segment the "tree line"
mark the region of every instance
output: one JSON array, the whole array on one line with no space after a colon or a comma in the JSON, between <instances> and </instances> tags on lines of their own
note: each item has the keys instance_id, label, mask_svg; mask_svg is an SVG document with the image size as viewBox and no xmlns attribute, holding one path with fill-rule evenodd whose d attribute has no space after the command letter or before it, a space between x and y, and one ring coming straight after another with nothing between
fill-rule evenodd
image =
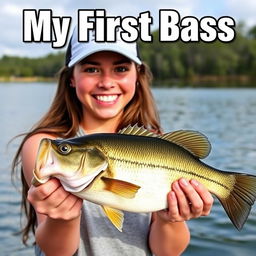
<instances>
[{"instance_id":1,"label":"tree line","mask_svg":"<svg viewBox=\"0 0 256 256\"><path fill-rule=\"evenodd\" d=\"M140 53L141 57L150 67L155 80L159 84L170 84L178 81L209 80L230 79L235 81L240 80L249 82L251 86L256 86L256 25L248 31L244 33L242 24L237 29L236 37L233 42L225 43L218 41L210 43L199 42L195 43L185 43L180 41L176 42L164 43L159 42L158 37L158 30L153 33L154 39L152 43L139 42ZM36 77L53 78L64 63L65 55L62 51L55 54L50 54L44 57L34 58L30 58L7 56L3 56L0 60L0 77Z\"/></svg>"}]
</instances>

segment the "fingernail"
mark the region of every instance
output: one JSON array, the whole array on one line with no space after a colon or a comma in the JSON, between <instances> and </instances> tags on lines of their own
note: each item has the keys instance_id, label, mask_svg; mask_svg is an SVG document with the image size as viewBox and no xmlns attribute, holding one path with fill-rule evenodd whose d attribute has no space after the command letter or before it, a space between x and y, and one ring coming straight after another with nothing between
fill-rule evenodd
<instances>
[{"instance_id":1,"label":"fingernail","mask_svg":"<svg viewBox=\"0 0 256 256\"><path fill-rule=\"evenodd\" d=\"M170 198L173 200L177 199L176 198L175 194L172 190L170 193Z\"/></svg>"},{"instance_id":2,"label":"fingernail","mask_svg":"<svg viewBox=\"0 0 256 256\"><path fill-rule=\"evenodd\" d=\"M196 186L200 185L199 184L196 180L191 180L191 183Z\"/></svg>"},{"instance_id":3,"label":"fingernail","mask_svg":"<svg viewBox=\"0 0 256 256\"><path fill-rule=\"evenodd\" d=\"M180 190L180 186L178 181L175 181L173 184L173 188L177 190Z\"/></svg>"},{"instance_id":4,"label":"fingernail","mask_svg":"<svg viewBox=\"0 0 256 256\"><path fill-rule=\"evenodd\" d=\"M188 183L186 179L182 178L180 181L182 185L187 186L188 186Z\"/></svg>"}]
</instances>

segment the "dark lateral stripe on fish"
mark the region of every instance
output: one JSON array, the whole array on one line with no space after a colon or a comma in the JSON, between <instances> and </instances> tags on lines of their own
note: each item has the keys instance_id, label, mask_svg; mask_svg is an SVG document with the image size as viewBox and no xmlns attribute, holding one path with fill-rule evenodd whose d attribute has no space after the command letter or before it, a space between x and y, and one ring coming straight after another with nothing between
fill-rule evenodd
<instances>
[{"instance_id":1,"label":"dark lateral stripe on fish","mask_svg":"<svg viewBox=\"0 0 256 256\"><path fill-rule=\"evenodd\" d=\"M143 162L142 165L154 168L161 168L166 169L170 171L176 171L180 173L184 173L186 174L195 176L214 183L226 189L226 190L230 191L229 187L228 187L217 181L206 177L202 175L200 175L196 173L180 169L175 168L171 168L167 166L163 165L156 165L151 163L147 163ZM111 160L123 162L133 164L140 164L139 162L133 161L132 160L122 159L114 157L109 157Z\"/></svg>"}]
</instances>

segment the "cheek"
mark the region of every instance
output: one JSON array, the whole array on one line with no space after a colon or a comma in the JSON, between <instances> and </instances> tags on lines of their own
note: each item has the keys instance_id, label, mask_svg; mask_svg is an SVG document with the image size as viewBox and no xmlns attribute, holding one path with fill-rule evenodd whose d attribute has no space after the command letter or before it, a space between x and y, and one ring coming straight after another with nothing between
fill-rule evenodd
<instances>
[{"instance_id":1,"label":"cheek","mask_svg":"<svg viewBox=\"0 0 256 256\"><path fill-rule=\"evenodd\" d=\"M92 88L94 83L93 84L93 80L91 77L85 76L83 72L82 73L79 67L75 67L71 81L76 90L77 94L81 94L82 93L84 94L89 92Z\"/></svg>"},{"instance_id":2,"label":"cheek","mask_svg":"<svg viewBox=\"0 0 256 256\"><path fill-rule=\"evenodd\" d=\"M75 86L77 94L86 94L90 92L93 88L93 84L91 80L87 78L83 78L85 79L80 79L76 81Z\"/></svg>"},{"instance_id":3,"label":"cheek","mask_svg":"<svg viewBox=\"0 0 256 256\"><path fill-rule=\"evenodd\" d=\"M134 95L136 88L136 79L137 81L136 77L132 76L131 77L127 77L123 79L122 84L122 88L124 92Z\"/></svg>"}]
</instances>

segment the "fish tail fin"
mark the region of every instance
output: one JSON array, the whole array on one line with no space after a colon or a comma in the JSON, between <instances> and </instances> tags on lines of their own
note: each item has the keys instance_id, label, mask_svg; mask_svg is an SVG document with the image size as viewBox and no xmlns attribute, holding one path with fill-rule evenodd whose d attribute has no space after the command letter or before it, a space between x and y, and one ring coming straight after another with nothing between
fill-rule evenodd
<instances>
[{"instance_id":1,"label":"fish tail fin","mask_svg":"<svg viewBox=\"0 0 256 256\"><path fill-rule=\"evenodd\" d=\"M250 213L251 207L254 203L256 198L256 176L251 175L232 173L235 178L235 183L233 189L230 193L228 197L225 198L221 198L217 196L224 208L227 214L235 227L239 230L241 230L248 217Z\"/></svg>"}]
</instances>

